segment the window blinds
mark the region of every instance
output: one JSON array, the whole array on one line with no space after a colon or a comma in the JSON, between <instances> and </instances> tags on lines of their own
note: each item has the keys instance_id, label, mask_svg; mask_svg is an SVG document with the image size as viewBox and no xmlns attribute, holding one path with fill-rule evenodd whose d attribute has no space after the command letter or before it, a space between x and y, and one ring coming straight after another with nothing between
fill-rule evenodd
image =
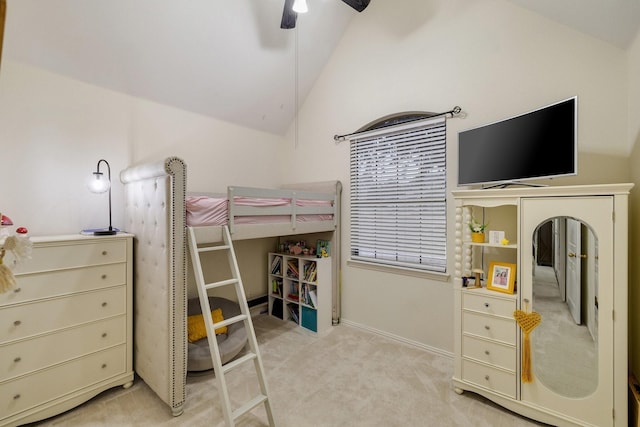
<instances>
[{"instance_id":1,"label":"window blinds","mask_svg":"<svg viewBox=\"0 0 640 427\"><path fill-rule=\"evenodd\" d=\"M351 259L367 261L439 272L446 272L446 122L444 117L433 118L352 135L350 145Z\"/></svg>"}]
</instances>

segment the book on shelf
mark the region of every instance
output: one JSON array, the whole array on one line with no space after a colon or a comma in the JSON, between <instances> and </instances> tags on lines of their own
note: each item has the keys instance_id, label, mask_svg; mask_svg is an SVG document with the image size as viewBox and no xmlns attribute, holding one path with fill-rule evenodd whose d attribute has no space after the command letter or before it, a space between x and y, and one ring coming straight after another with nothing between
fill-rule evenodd
<instances>
[{"instance_id":1,"label":"book on shelf","mask_svg":"<svg viewBox=\"0 0 640 427\"><path fill-rule=\"evenodd\" d=\"M281 262L282 258L277 256L273 258L271 265L271 274L279 274L280 272L280 270Z\"/></svg>"},{"instance_id":2,"label":"book on shelf","mask_svg":"<svg viewBox=\"0 0 640 427\"><path fill-rule=\"evenodd\" d=\"M317 306L317 295L316 290L309 290L309 295L311 304L315 309Z\"/></svg>"},{"instance_id":3,"label":"book on shelf","mask_svg":"<svg viewBox=\"0 0 640 427\"><path fill-rule=\"evenodd\" d=\"M299 274L297 266L297 261L295 260L289 260L287 263L287 275L292 278L298 278Z\"/></svg>"},{"instance_id":4,"label":"book on shelf","mask_svg":"<svg viewBox=\"0 0 640 427\"><path fill-rule=\"evenodd\" d=\"M295 322L299 324L298 307L294 305L289 305L286 307L288 307L291 317Z\"/></svg>"},{"instance_id":5,"label":"book on shelf","mask_svg":"<svg viewBox=\"0 0 640 427\"><path fill-rule=\"evenodd\" d=\"M304 274L303 279L306 281L314 281L317 269L317 265L314 261L310 263L304 265Z\"/></svg>"},{"instance_id":6,"label":"book on shelf","mask_svg":"<svg viewBox=\"0 0 640 427\"><path fill-rule=\"evenodd\" d=\"M317 295L315 285L309 285L305 284L302 288L302 294L300 299L303 303L312 307L313 308L317 308Z\"/></svg>"},{"instance_id":7,"label":"book on shelf","mask_svg":"<svg viewBox=\"0 0 640 427\"><path fill-rule=\"evenodd\" d=\"M282 282L279 280L276 279L272 280L272 293L277 295L280 297L284 296L283 295L282 290Z\"/></svg>"}]
</instances>

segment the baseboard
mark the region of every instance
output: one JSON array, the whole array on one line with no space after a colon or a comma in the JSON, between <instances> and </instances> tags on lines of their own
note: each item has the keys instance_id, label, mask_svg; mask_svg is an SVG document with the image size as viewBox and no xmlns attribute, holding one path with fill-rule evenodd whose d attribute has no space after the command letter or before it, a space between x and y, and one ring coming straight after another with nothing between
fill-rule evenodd
<instances>
[{"instance_id":1,"label":"baseboard","mask_svg":"<svg viewBox=\"0 0 640 427\"><path fill-rule=\"evenodd\" d=\"M421 349L437 355L453 359L454 355L453 353L412 340L371 327L354 322L343 318L340 323L350 327L357 328L377 335Z\"/></svg>"}]
</instances>

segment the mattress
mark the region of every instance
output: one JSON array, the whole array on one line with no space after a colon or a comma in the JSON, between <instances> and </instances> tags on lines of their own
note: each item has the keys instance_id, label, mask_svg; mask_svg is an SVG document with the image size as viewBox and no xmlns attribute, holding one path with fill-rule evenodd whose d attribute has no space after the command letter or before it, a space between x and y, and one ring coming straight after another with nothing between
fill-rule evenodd
<instances>
[{"instance_id":1,"label":"mattress","mask_svg":"<svg viewBox=\"0 0 640 427\"><path fill-rule=\"evenodd\" d=\"M294 208L292 199L279 197L269 198L235 196L232 201L236 206L255 207L254 215L247 215L237 216L233 219L235 224L262 224L290 222L294 209L308 207L332 207L333 203L329 200L296 199ZM224 195L199 195L186 195L186 218L188 226L217 226L229 224L229 199ZM296 214L296 222L333 220L333 214ZM291 214L269 214L268 210L276 207L289 208Z\"/></svg>"}]
</instances>

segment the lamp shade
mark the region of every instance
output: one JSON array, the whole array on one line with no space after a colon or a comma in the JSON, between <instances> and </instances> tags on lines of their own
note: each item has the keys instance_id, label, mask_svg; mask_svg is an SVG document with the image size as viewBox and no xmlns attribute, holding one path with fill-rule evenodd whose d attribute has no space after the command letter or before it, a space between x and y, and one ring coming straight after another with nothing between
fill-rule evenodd
<instances>
[{"instance_id":1,"label":"lamp shade","mask_svg":"<svg viewBox=\"0 0 640 427\"><path fill-rule=\"evenodd\" d=\"M308 12L308 6L306 0L295 0L293 6L292 5L292 10L297 13L304 13Z\"/></svg>"},{"instance_id":2,"label":"lamp shade","mask_svg":"<svg viewBox=\"0 0 640 427\"><path fill-rule=\"evenodd\" d=\"M103 173L99 172L94 172L88 181L88 187L91 192L96 193L104 193L110 189L110 181Z\"/></svg>"}]
</instances>

